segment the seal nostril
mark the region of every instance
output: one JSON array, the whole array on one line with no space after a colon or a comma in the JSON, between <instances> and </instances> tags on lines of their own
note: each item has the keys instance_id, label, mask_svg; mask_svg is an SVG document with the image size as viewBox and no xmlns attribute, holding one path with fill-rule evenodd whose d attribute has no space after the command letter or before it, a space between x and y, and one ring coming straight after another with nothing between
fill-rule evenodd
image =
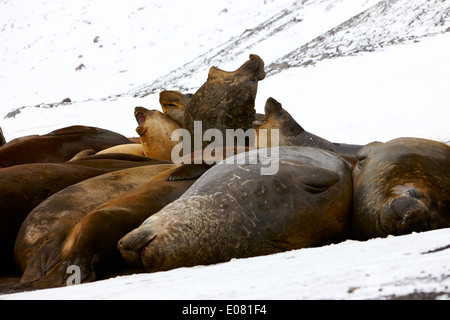
<instances>
[{"instance_id":1,"label":"seal nostril","mask_svg":"<svg viewBox=\"0 0 450 320\"><path fill-rule=\"evenodd\" d=\"M418 198L418 193L416 189L415 188L411 188L407 190L408 193L411 197Z\"/></svg>"}]
</instances>

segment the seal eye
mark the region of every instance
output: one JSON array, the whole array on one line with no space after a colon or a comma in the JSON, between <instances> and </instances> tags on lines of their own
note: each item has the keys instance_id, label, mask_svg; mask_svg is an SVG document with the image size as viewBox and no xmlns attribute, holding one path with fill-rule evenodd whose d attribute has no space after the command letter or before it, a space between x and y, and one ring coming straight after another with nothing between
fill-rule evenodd
<instances>
[{"instance_id":1,"label":"seal eye","mask_svg":"<svg viewBox=\"0 0 450 320\"><path fill-rule=\"evenodd\" d=\"M417 190L415 188L411 188L407 190L407 192L411 197L415 198L419 198L419 196Z\"/></svg>"},{"instance_id":2,"label":"seal eye","mask_svg":"<svg viewBox=\"0 0 450 320\"><path fill-rule=\"evenodd\" d=\"M367 157L366 156L358 158L358 160L356 166L353 168L355 169L355 173L359 173L361 168L363 167L366 161Z\"/></svg>"}]
</instances>

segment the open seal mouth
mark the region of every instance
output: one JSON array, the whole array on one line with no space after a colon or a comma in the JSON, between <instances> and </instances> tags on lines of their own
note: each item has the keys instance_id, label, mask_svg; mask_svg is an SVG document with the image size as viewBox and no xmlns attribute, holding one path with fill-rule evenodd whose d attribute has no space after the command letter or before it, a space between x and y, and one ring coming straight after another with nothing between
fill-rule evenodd
<instances>
[{"instance_id":1,"label":"open seal mouth","mask_svg":"<svg viewBox=\"0 0 450 320\"><path fill-rule=\"evenodd\" d=\"M134 116L139 125L141 125L144 121L145 123L145 116L141 109L143 108L137 106L134 112Z\"/></svg>"},{"instance_id":2,"label":"open seal mouth","mask_svg":"<svg viewBox=\"0 0 450 320\"><path fill-rule=\"evenodd\" d=\"M140 125L144 122L145 122L146 117L145 116L142 112L137 112L135 115L135 117L139 125Z\"/></svg>"}]
</instances>

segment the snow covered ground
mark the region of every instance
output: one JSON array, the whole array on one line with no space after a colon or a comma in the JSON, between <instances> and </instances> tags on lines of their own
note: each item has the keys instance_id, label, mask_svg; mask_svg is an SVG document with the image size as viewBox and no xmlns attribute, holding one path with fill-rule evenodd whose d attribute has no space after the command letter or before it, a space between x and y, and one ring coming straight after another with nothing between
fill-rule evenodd
<instances>
[{"instance_id":1,"label":"snow covered ground","mask_svg":"<svg viewBox=\"0 0 450 320\"><path fill-rule=\"evenodd\" d=\"M362 144L405 136L419 137L450 142L448 91L450 87L450 65L448 58L450 41L450 2L437 0L404 0L392 1L370 0L318 0L178 1L112 1L0 0L0 124L7 141L27 134L44 134L56 129L75 124L96 126L136 137L133 110L136 105L159 110L158 93L168 88L192 93L205 82L209 68L214 65L228 71L236 70L253 52L264 59L268 76L259 85L256 107L262 113L267 97L277 98L305 129L330 141ZM351 241L324 247L298 250L269 256L235 260L217 265L178 269L159 273L130 275L83 285L0 296L0 299L381 299L395 296L449 298L450 290L450 230L443 230L361 242ZM71 98L71 103L61 104L64 98Z\"/></svg>"},{"instance_id":2,"label":"snow covered ground","mask_svg":"<svg viewBox=\"0 0 450 320\"><path fill-rule=\"evenodd\" d=\"M140 274L118 277L93 283L0 296L0 299L115 299L209 300L270 300L275 299L286 300L309 299L373 299L403 297L415 294L420 298L428 297L446 299L450 299L450 229L443 229L424 233L370 240L365 242L349 241L338 244L316 248L301 249L273 255L243 259L236 259L229 262L208 266L199 266L149 274Z\"/></svg>"}]
</instances>

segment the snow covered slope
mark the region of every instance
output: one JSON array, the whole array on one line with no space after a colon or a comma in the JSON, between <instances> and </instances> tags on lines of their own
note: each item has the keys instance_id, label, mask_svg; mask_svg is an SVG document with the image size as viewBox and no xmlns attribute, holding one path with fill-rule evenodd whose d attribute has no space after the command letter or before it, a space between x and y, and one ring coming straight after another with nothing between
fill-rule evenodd
<instances>
[{"instance_id":1,"label":"snow covered slope","mask_svg":"<svg viewBox=\"0 0 450 320\"><path fill-rule=\"evenodd\" d=\"M257 111L262 112L266 98L273 96L308 130L330 140L351 143L365 143L409 135L431 138L443 141L450 140L449 126L435 118L438 113L442 119L449 115L446 100L450 69L446 54L449 47L450 2L437 0L389 1L371 0L261 1L173 1L131 1L127 2L95 1L59 2L21 1L0 1L2 22L0 36L0 85L2 89L0 112L5 117L0 123L8 140L27 134L42 134L61 127L76 124L94 125L117 131L129 136L136 136L133 110L136 105L159 109L158 95L161 90L170 89L193 92L204 83L209 68L214 65L231 72L246 61L250 53L256 53L265 60L268 77L260 83L257 101ZM64 98L71 98L72 104L60 104Z\"/></svg>"},{"instance_id":2,"label":"snow covered slope","mask_svg":"<svg viewBox=\"0 0 450 320\"><path fill-rule=\"evenodd\" d=\"M257 112L262 112L267 98L275 97L306 130L332 141L363 144L376 140L384 141L403 136L413 136L450 142L448 91L450 87L450 1L434 0L285 0L149 1L139 0L121 1L91 0L66 1L46 0L0 0L0 125L7 140L30 134L43 134L62 127L77 124L97 126L136 137L133 110L137 105L160 110L158 93L168 88L192 93L205 82L209 68L214 65L228 71L236 70L252 53L260 55L266 63L267 77L258 85ZM449 229L431 232L359 242L349 241L331 246L299 250L271 256L235 260L218 265L179 269L160 273L135 275L71 287L0 296L6 299L86 298L133 299L375 299L395 296L449 298ZM61 103L64 98L70 98L72 103Z\"/></svg>"}]
</instances>

